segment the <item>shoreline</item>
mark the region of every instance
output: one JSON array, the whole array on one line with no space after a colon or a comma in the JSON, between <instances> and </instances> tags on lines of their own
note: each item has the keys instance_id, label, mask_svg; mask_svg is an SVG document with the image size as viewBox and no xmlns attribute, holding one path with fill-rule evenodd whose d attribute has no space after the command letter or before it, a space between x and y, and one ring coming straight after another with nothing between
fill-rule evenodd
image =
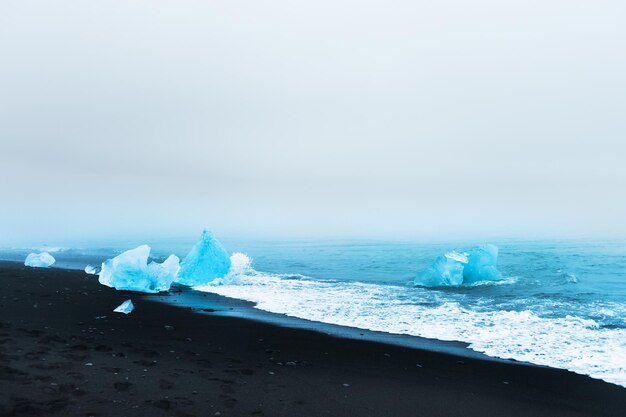
<instances>
[{"instance_id":1,"label":"shoreline","mask_svg":"<svg viewBox=\"0 0 626 417\"><path fill-rule=\"evenodd\" d=\"M0 262L1 301L0 310L0 415L120 415L143 416L173 415L328 416L352 414L360 416L528 416L618 416L626 407L626 388L568 371L508 361L489 360L326 334L315 330L287 327L206 311L201 314L157 300L155 296L114 290L99 284L94 276L76 270L28 268L14 262ZM116 314L111 311L130 296L137 307L130 315Z\"/></svg>"},{"instance_id":2,"label":"shoreline","mask_svg":"<svg viewBox=\"0 0 626 417\"><path fill-rule=\"evenodd\" d=\"M145 293L135 293L147 300L160 302L184 308L190 308L201 315L206 307L200 303L213 303L216 311L212 314L231 316L291 328L312 330L335 337L371 341L417 349L422 349L437 352L445 352L461 356L501 362L509 362L541 367L545 366L511 359L489 356L481 352L469 349L469 343L461 341L449 341L406 334L388 333L355 327L350 327L315 321L283 314L271 312L255 308L255 302L228 297L213 293L199 291L174 283L170 292L153 294ZM53 265L50 269L85 272L79 267L72 268L66 265L62 266ZM0 261L0 266L5 263L23 266L23 261L5 259Z\"/></svg>"},{"instance_id":3,"label":"shoreline","mask_svg":"<svg viewBox=\"0 0 626 417\"><path fill-rule=\"evenodd\" d=\"M332 337L373 342L420 350L450 354L462 357L479 359L489 361L520 364L527 366L546 367L541 365L504 358L493 357L469 348L469 343L458 341L448 341L428 338L406 334L388 333L355 327L351 327L315 321L268 311L256 308L255 302L228 297L214 293L195 290L175 284L171 293L147 294L141 294L145 299L184 308L190 309L198 314L207 314L238 318L287 328L313 331ZM204 312L207 308L214 311Z\"/></svg>"}]
</instances>

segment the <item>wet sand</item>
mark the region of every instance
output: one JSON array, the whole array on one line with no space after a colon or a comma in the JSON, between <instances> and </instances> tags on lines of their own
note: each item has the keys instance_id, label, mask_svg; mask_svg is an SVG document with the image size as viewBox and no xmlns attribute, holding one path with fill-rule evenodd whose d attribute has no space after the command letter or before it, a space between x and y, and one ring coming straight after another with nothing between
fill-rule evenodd
<instances>
[{"instance_id":1,"label":"wet sand","mask_svg":"<svg viewBox=\"0 0 626 417\"><path fill-rule=\"evenodd\" d=\"M0 415L119 416L494 416L622 416L626 407L626 389L567 371L471 358L373 342L339 338L310 330L287 328L245 319L196 312L155 301L154 297L112 290L97 283L97 277L72 270L27 268L17 263L0 262ZM113 309L130 296L137 308L129 315L113 313Z\"/></svg>"}]
</instances>

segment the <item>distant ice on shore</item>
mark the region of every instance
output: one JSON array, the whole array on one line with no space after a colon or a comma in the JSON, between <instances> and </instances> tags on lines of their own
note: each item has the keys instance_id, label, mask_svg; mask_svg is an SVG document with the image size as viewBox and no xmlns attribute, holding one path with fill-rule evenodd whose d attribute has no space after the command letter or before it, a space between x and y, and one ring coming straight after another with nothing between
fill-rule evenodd
<instances>
[{"instance_id":1,"label":"distant ice on shore","mask_svg":"<svg viewBox=\"0 0 626 417\"><path fill-rule=\"evenodd\" d=\"M174 255L170 255L163 263L151 262L147 263L151 249L148 245L143 245L125 252L111 259L106 260L102 265L101 271L99 275L99 282L104 285L120 290L128 290L152 293L167 291L175 280L179 269L179 258Z\"/></svg>"},{"instance_id":2,"label":"distant ice on shore","mask_svg":"<svg viewBox=\"0 0 626 417\"><path fill-rule=\"evenodd\" d=\"M85 273L92 275L97 275L97 270L94 266L90 265L87 265L84 269Z\"/></svg>"},{"instance_id":3,"label":"distant ice on shore","mask_svg":"<svg viewBox=\"0 0 626 417\"><path fill-rule=\"evenodd\" d=\"M460 252L452 251L436 258L434 262L425 270L415 278L415 284L429 287L438 286L456 286L466 284L471 284L482 281L496 281L504 279L501 273L497 268L498 247L494 245L483 245L471 249L466 252Z\"/></svg>"},{"instance_id":4,"label":"distant ice on shore","mask_svg":"<svg viewBox=\"0 0 626 417\"><path fill-rule=\"evenodd\" d=\"M30 253L26 258L24 264L25 266L41 268L46 268L54 264L56 259L47 252L42 252L40 253Z\"/></svg>"}]
</instances>

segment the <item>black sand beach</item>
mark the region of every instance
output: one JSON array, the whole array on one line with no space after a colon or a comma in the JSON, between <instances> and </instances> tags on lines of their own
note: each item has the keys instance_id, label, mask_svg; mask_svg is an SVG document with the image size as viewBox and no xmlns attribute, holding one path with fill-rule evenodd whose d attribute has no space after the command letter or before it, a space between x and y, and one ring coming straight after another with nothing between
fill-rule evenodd
<instances>
[{"instance_id":1,"label":"black sand beach","mask_svg":"<svg viewBox=\"0 0 626 417\"><path fill-rule=\"evenodd\" d=\"M567 371L468 358L372 342L338 338L307 330L285 328L243 319L203 314L153 301L147 296L117 291L98 284L97 279L82 272L58 269L33 269L11 262L0 262L0 415L120 416L482 416L623 416L626 412L626 389ZM126 315L111 312L131 294L136 307L133 313Z\"/></svg>"}]
</instances>

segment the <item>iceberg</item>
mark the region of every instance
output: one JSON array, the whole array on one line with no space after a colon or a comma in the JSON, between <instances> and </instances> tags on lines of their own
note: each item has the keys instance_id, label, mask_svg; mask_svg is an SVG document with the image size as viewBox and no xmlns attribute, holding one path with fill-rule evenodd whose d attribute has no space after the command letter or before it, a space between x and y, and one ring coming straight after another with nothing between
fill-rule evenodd
<instances>
[{"instance_id":1,"label":"iceberg","mask_svg":"<svg viewBox=\"0 0 626 417\"><path fill-rule=\"evenodd\" d=\"M481 281L497 281L503 279L501 272L497 269L498 247L494 245L484 245L471 249L468 253L468 262L465 267L463 273L463 284L469 284Z\"/></svg>"},{"instance_id":2,"label":"iceberg","mask_svg":"<svg viewBox=\"0 0 626 417\"><path fill-rule=\"evenodd\" d=\"M455 252L451 252L441 256L437 257L433 263L415 279L415 285L432 286L453 286L463 284L463 274L464 268L468 261L465 254Z\"/></svg>"},{"instance_id":3,"label":"iceberg","mask_svg":"<svg viewBox=\"0 0 626 417\"><path fill-rule=\"evenodd\" d=\"M134 309L134 305L130 299L125 301L113 310L115 312L126 314L127 314L131 313Z\"/></svg>"},{"instance_id":4,"label":"iceberg","mask_svg":"<svg viewBox=\"0 0 626 417\"><path fill-rule=\"evenodd\" d=\"M218 278L222 278L229 272L231 265L230 257L219 241L215 239L210 232L204 230L199 241L194 246L186 256L181 263L178 275L177 282L184 285L190 286L194 286L207 284Z\"/></svg>"},{"instance_id":5,"label":"iceberg","mask_svg":"<svg viewBox=\"0 0 626 417\"><path fill-rule=\"evenodd\" d=\"M494 245L483 245L471 249L462 253L454 251L441 256L437 257L433 263L415 278L414 284L425 286L455 286L475 283L481 281L494 281L501 280L503 277L501 273L497 268L498 247Z\"/></svg>"},{"instance_id":6,"label":"iceberg","mask_svg":"<svg viewBox=\"0 0 626 417\"><path fill-rule=\"evenodd\" d=\"M55 263L56 259L47 252L43 252L41 253L30 253L26 258L24 264L25 266L42 268L46 268L50 266Z\"/></svg>"},{"instance_id":7,"label":"iceberg","mask_svg":"<svg viewBox=\"0 0 626 417\"><path fill-rule=\"evenodd\" d=\"M179 269L179 258L174 255L170 255L163 263L152 262L148 263L148 259L151 249L148 245L143 245L125 252L111 259L106 260L102 265L99 277L99 282L104 285L120 290L128 290L151 293L155 293L163 291L168 291L171 285L176 279L176 275Z\"/></svg>"},{"instance_id":8,"label":"iceberg","mask_svg":"<svg viewBox=\"0 0 626 417\"><path fill-rule=\"evenodd\" d=\"M90 265L87 265L84 269L85 273L92 275L97 275L97 271L95 267Z\"/></svg>"}]
</instances>

